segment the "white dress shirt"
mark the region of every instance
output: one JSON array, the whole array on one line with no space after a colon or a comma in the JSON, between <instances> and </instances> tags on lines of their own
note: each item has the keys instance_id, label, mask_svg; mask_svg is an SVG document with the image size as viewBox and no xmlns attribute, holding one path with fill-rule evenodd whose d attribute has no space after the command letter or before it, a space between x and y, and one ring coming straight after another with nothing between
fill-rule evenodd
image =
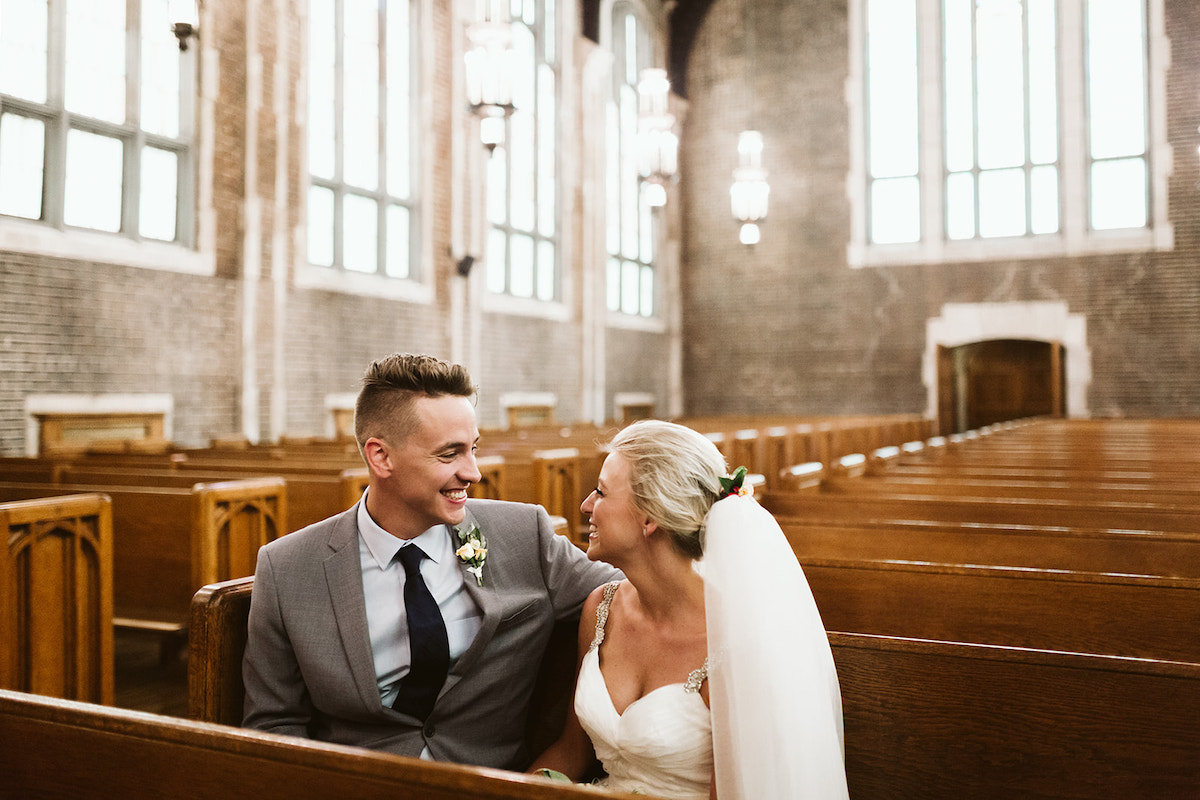
<instances>
[{"instance_id":1,"label":"white dress shirt","mask_svg":"<svg viewBox=\"0 0 1200 800\"><path fill-rule=\"evenodd\" d=\"M398 693L398 682L409 672L411 659L403 591L406 580L405 567L394 557L402 546L419 546L427 556L420 564L421 575L439 607L446 626L451 664L467 650L481 626L482 613L466 589L461 568L456 557L450 526L440 523L407 542L386 532L368 515L364 493L357 516L363 584L368 628L382 705L390 707Z\"/></svg>"}]
</instances>

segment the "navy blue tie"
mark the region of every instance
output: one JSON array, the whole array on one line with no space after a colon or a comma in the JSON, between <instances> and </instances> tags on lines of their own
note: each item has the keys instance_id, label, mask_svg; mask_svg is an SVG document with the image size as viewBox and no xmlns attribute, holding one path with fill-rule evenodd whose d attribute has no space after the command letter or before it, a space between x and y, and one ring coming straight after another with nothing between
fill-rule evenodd
<instances>
[{"instance_id":1,"label":"navy blue tie","mask_svg":"<svg viewBox=\"0 0 1200 800\"><path fill-rule=\"evenodd\" d=\"M420 573L419 568L425 553L415 545L401 547L397 554L406 572L404 600L407 617L411 658L410 671L399 683L399 693L391 708L425 720L429 716L446 677L449 665L449 652L446 628L438 606Z\"/></svg>"}]
</instances>

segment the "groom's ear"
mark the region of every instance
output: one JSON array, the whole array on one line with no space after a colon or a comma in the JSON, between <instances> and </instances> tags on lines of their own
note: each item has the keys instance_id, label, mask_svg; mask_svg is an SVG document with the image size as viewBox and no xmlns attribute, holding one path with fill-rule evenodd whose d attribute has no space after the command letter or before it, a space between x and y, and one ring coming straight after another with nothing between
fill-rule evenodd
<instances>
[{"instance_id":1,"label":"groom's ear","mask_svg":"<svg viewBox=\"0 0 1200 800\"><path fill-rule=\"evenodd\" d=\"M390 454L387 443L376 437L370 437L364 444L363 449L364 459L372 473L379 477L387 477L391 472Z\"/></svg>"}]
</instances>

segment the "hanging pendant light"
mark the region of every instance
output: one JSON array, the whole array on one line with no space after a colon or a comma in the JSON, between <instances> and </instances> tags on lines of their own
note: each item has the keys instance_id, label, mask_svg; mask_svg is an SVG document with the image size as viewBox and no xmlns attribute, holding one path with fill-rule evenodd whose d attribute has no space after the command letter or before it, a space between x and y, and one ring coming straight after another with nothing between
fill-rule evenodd
<instances>
[{"instance_id":1,"label":"hanging pendant light","mask_svg":"<svg viewBox=\"0 0 1200 800\"><path fill-rule=\"evenodd\" d=\"M766 171L762 166L763 139L761 133L754 129L740 132L738 142L739 166L733 172L734 182L731 188L731 209L734 217L741 225L739 235L741 243L749 245L758 243L761 238L759 224L767 217L769 190Z\"/></svg>"},{"instance_id":2,"label":"hanging pendant light","mask_svg":"<svg viewBox=\"0 0 1200 800\"><path fill-rule=\"evenodd\" d=\"M658 68L648 68L642 71L637 87L639 102L639 170L642 181L642 191L647 204L653 207L663 207L666 203L666 185L673 180L677 172L678 138L674 131L675 117L668 112L670 84L665 70Z\"/></svg>"},{"instance_id":3,"label":"hanging pendant light","mask_svg":"<svg viewBox=\"0 0 1200 800\"><path fill-rule=\"evenodd\" d=\"M464 56L467 96L470 110L480 118L480 138L490 152L504 142L506 118L514 112L512 93L515 58L512 42L512 27L506 0L478 0L474 18L467 28L468 48Z\"/></svg>"}]
</instances>

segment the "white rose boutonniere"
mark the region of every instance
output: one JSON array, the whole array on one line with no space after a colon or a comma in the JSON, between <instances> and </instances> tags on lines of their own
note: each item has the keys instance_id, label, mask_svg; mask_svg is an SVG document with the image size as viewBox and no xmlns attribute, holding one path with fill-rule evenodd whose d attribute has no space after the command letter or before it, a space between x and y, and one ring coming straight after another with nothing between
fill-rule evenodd
<instances>
[{"instance_id":1,"label":"white rose boutonniere","mask_svg":"<svg viewBox=\"0 0 1200 800\"><path fill-rule=\"evenodd\" d=\"M462 526L455 526L454 530L461 545L456 551L456 556L468 565L466 570L477 578L478 585L483 586L483 578L482 571L487 555L487 542L477 525L471 524L465 531Z\"/></svg>"}]
</instances>

